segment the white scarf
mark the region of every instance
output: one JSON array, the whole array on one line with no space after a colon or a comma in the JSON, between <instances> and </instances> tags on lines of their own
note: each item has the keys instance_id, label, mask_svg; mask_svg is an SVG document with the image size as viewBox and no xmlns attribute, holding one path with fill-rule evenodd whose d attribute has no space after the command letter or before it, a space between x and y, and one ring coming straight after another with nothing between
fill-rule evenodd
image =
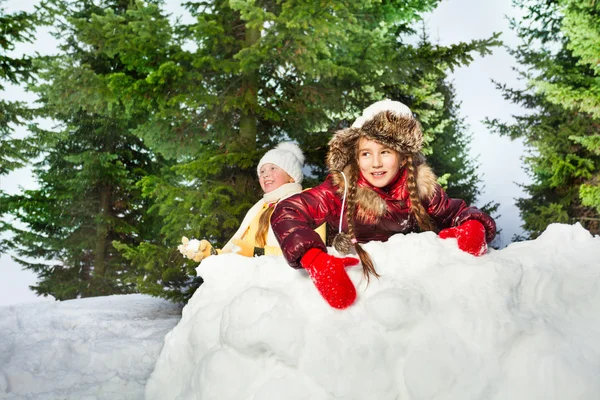
<instances>
[{"instance_id":1,"label":"white scarf","mask_svg":"<svg viewBox=\"0 0 600 400\"><path fill-rule=\"evenodd\" d=\"M263 198L250 208L237 231L223 248L223 250L230 250L233 246L233 239L240 239L256 216L263 208L265 204L277 203L281 200L286 198L294 194L302 191L302 186L297 183L287 183L272 191L263 195ZM270 226L269 227L267 237L266 245L279 247L279 244L274 235Z\"/></svg>"}]
</instances>

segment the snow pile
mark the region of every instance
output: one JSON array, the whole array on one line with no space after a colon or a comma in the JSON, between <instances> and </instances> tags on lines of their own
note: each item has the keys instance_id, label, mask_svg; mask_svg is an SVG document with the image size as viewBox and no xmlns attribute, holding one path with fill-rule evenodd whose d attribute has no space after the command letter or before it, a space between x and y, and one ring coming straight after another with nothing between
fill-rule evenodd
<instances>
[{"instance_id":1,"label":"snow pile","mask_svg":"<svg viewBox=\"0 0 600 400\"><path fill-rule=\"evenodd\" d=\"M176 325L180 318L180 307L163 300L141 295L126 295L93 298L51 303L47 302L0 307L0 399L23 400L99 400L131 400L144 398L144 387L162 347L166 333Z\"/></svg>"},{"instance_id":2,"label":"snow pile","mask_svg":"<svg viewBox=\"0 0 600 400\"><path fill-rule=\"evenodd\" d=\"M164 346L146 386L146 400L219 400L424 399L600 399L600 237L593 237L580 226L554 224L538 240L516 243L478 258L459 251L455 239L441 240L432 233L393 236L387 243L373 242L366 245L382 277L365 287L360 266L348 270L360 293L357 301L349 310L333 310L320 296L305 272L293 270L279 257L246 258L226 254L204 260L197 271L206 280L185 308L180 322L166 337Z\"/></svg>"}]
</instances>

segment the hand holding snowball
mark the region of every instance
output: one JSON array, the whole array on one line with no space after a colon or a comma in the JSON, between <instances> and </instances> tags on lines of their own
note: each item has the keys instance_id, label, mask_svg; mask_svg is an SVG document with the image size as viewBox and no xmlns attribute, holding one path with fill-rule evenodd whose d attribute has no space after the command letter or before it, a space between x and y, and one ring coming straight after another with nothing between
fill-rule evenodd
<instances>
[{"instance_id":1,"label":"hand holding snowball","mask_svg":"<svg viewBox=\"0 0 600 400\"><path fill-rule=\"evenodd\" d=\"M190 240L184 236L182 238L182 244L178 246L178 249L183 256L196 262L201 262L205 258L216 253L212 246L208 241L204 239L200 240L194 239Z\"/></svg>"}]
</instances>

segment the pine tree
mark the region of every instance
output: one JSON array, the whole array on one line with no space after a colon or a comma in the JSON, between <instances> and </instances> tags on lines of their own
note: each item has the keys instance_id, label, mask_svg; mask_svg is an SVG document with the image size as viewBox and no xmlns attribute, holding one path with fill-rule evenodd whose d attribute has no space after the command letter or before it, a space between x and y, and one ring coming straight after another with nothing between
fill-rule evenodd
<instances>
[{"instance_id":1,"label":"pine tree","mask_svg":"<svg viewBox=\"0 0 600 400\"><path fill-rule=\"evenodd\" d=\"M548 2L563 16L555 23L560 24L559 31L564 40L564 45L576 60L577 64L586 67L579 70L574 74L565 73L561 74L556 73L555 80L551 81L537 79L532 82L545 96L549 101L566 109L587 113L596 119L600 118L600 85L596 82L600 73L600 66L598 62L598 54L600 54L600 4L595 1L561 0L560 1ZM599 148L597 135L595 148ZM567 69L562 72L569 72Z\"/></svg>"},{"instance_id":2,"label":"pine tree","mask_svg":"<svg viewBox=\"0 0 600 400\"><path fill-rule=\"evenodd\" d=\"M0 92L6 89L5 84L19 85L31 81L34 71L31 57L25 55L18 58L13 58L9 55L18 43L32 42L37 19L34 15L23 12L19 12L12 14L6 14L0 1L0 47L2 51L0 55ZM31 116L31 112L23 102L13 101L3 95L0 104L0 175L4 175L13 170L24 166L24 155L21 150L25 142L12 137L14 127L23 125L26 120Z\"/></svg>"},{"instance_id":3,"label":"pine tree","mask_svg":"<svg viewBox=\"0 0 600 400\"><path fill-rule=\"evenodd\" d=\"M145 177L141 183L145 194L155 202L152 211L164 219L161 234L167 246L162 252L158 247L148 248L145 244L120 248L129 259L149 274L142 288L151 294L172 297L176 293L164 290L164 277L178 276L183 280L185 260L170 260L157 270L155 260L175 248L183 236L208 239L216 246L223 245L237 228L246 211L260 195L255 169L259 157L276 142L285 139L295 139L306 152L308 164L314 179L307 179L308 185L325 177L324 158L331 132L349 124L363 108L387 95L400 100L407 95L420 113L427 117L427 108L441 109L440 94L422 87L426 79L415 75L415 67L434 64L442 59L447 67L469 63L472 51L486 52L488 48L497 44L496 38L445 48L427 49L421 52L406 43L413 30L410 26L419 20L419 15L431 9L437 1L405 2L338 1L323 3L248 1L187 3L196 23L178 27L177 36L192 42L193 49L171 53L171 58L155 70L141 75L137 80L121 81L114 93L129 109L146 108L153 110L146 123L139 126L136 132L153 150L178 163L165 174ZM105 19L103 25L118 31L119 26ZM432 142L436 131L427 130L427 141Z\"/></svg>"},{"instance_id":4,"label":"pine tree","mask_svg":"<svg viewBox=\"0 0 600 400\"><path fill-rule=\"evenodd\" d=\"M62 131L34 131L40 146L47 148L47 158L36 167L42 189L23 194L19 216L31 229L19 233L24 255L60 260L59 266L32 265L48 283L40 291L63 285L54 295L62 297L90 295L82 289L103 285L102 293L137 290L175 300L187 300L201 281L194 274L193 265L175 251L182 236L210 239L216 246L224 244L238 226L243 215L260 195L254 167L264 151L283 139L295 139L305 151L315 179L324 177L324 157L331 132L349 124L365 106L387 95L411 105L425 125L429 154L436 136L450 126L443 109L450 95L443 86L442 69L471 62L471 52L484 52L497 43L494 38L445 48L407 45L413 24L436 4L437 0L415 0L408 2L336 1L322 4L266 1L198 2L186 3L196 21L189 25L177 25L174 31L156 3L104 2L99 6L89 2L64 2L54 0L46 4L54 16L69 16L56 22L66 42L62 55L46 66L43 76L49 83L37 86L45 114L63 123ZM122 200L128 213L112 214L114 196ZM128 149L130 163L123 163L122 149ZM99 194L110 192L109 207L104 207L107 197ZM118 235L111 229L118 225L123 228ZM108 249L102 264L101 248ZM125 220L122 215L135 217L135 221Z\"/></svg>"},{"instance_id":5,"label":"pine tree","mask_svg":"<svg viewBox=\"0 0 600 400\"><path fill-rule=\"evenodd\" d=\"M577 60L577 65L583 66L580 73L571 74L563 72L558 78L551 81L535 79L534 84L545 96L549 101L570 110L586 114L597 121L600 120L600 65L597 58L600 53L600 3L592 1L561 0L559 4L559 9L564 16L561 22L561 31L568 40L566 46ZM582 205L595 208L596 212L600 215L600 167L596 161L595 170L579 188L579 195L581 199ZM594 155L600 156L600 134L598 128L575 133L570 139L583 146ZM594 226L600 225L600 221L596 220ZM587 163L593 163L593 159L587 159Z\"/></svg>"},{"instance_id":6,"label":"pine tree","mask_svg":"<svg viewBox=\"0 0 600 400\"><path fill-rule=\"evenodd\" d=\"M103 52L104 38L97 36L97 15L120 15L124 24L135 23L135 15L128 14L128 1L105 2L102 6L91 2L68 3L58 1L45 4L45 11L54 18L57 34L63 41L60 55L39 62L40 83L33 85L32 90L39 95L39 115L56 120L56 125L52 130L32 129L31 138L42 156L32 169L40 187L10 198L10 212L27 227L23 229L13 228L16 260L39 275L38 284L32 287L39 295L51 295L60 300L81 297L135 292L137 276L141 274L114 248L113 239L130 246L155 238L156 222L146 212L149 207L136 184L143 176L156 174L164 164L161 157L151 152L139 138L130 132L147 116L141 113L133 115L105 95L110 89L111 81L105 78L119 72L123 77L136 76L137 71L125 66L120 55ZM137 42L153 45L146 37ZM29 262L30 257L41 261ZM136 57L130 53L122 56Z\"/></svg>"},{"instance_id":7,"label":"pine tree","mask_svg":"<svg viewBox=\"0 0 600 400\"><path fill-rule=\"evenodd\" d=\"M0 50L0 92L6 91L8 85L20 85L31 81L35 72L32 61L29 56L12 57L10 54L19 43L32 42L37 18L30 13L20 12L9 14L5 12L2 1L0 1ZM13 100L3 94L0 100L0 179L12 171L24 166L33 149L27 141L14 135L16 127L23 126L31 116L31 112L25 103ZM0 217L8 211L8 199L0 186ZM0 233L10 231L10 226L3 218L0 222ZM0 242L0 252L6 251L9 242L7 238Z\"/></svg>"},{"instance_id":8,"label":"pine tree","mask_svg":"<svg viewBox=\"0 0 600 400\"><path fill-rule=\"evenodd\" d=\"M511 21L523 43L512 52L522 66L521 77L529 83L522 91L498 85L506 98L530 110L529 114L516 117L516 123L508 124L496 120L488 122L500 134L523 139L530 152L525 160L526 167L532 178L532 184L523 186L530 197L517 200L517 204L530 238L535 238L552 222L570 223L579 222L593 233L600 232L600 209L597 202L600 159L600 147L598 143L598 117L588 105L595 101L575 101L576 93L586 93L592 99L599 86L597 72L585 58L583 48L577 51L579 39L574 34L569 14L575 6L575 2L563 1L522 1L517 4L528 13L520 23ZM590 29L587 34L595 34Z\"/></svg>"}]
</instances>

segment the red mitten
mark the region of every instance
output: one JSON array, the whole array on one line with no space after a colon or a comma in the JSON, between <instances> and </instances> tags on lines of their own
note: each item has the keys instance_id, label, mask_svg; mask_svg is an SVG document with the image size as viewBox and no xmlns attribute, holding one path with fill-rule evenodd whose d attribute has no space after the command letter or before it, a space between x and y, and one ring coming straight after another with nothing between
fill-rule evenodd
<instances>
[{"instance_id":1,"label":"red mitten","mask_svg":"<svg viewBox=\"0 0 600 400\"><path fill-rule=\"evenodd\" d=\"M345 269L345 267L358 264L359 260L351 257L339 258L328 254L319 249L312 248L303 256L300 262L303 267L307 270L316 287L327 302L334 308L341 309L348 307L356 300L356 290Z\"/></svg>"},{"instance_id":2,"label":"red mitten","mask_svg":"<svg viewBox=\"0 0 600 400\"><path fill-rule=\"evenodd\" d=\"M450 238L456 238L460 249L475 256L482 256L487 250L486 235L484 226L478 220L468 220L459 226L442 230L439 234L439 237L443 239Z\"/></svg>"}]
</instances>

